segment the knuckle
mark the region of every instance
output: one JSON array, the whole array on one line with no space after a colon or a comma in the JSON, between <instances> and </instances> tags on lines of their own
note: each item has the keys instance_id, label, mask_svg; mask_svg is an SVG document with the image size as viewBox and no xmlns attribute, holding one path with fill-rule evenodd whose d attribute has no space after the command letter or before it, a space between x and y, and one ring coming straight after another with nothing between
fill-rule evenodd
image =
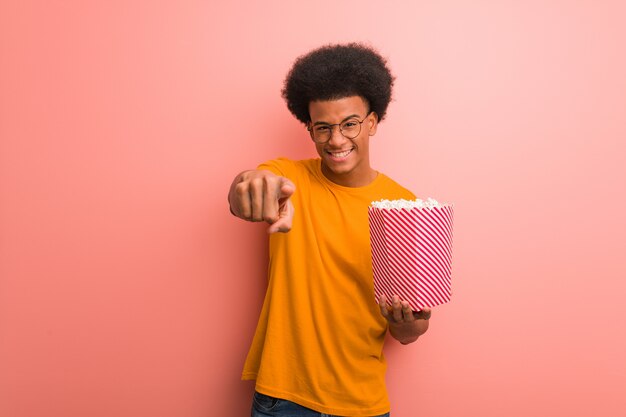
<instances>
[{"instance_id":1,"label":"knuckle","mask_svg":"<svg viewBox=\"0 0 626 417\"><path fill-rule=\"evenodd\" d=\"M261 178L254 178L250 180L250 186L256 189L264 187L263 186L263 179Z\"/></svg>"},{"instance_id":2,"label":"knuckle","mask_svg":"<svg viewBox=\"0 0 626 417\"><path fill-rule=\"evenodd\" d=\"M266 178L264 184L264 186L268 193L270 193L273 195L277 194L280 187L280 185L276 179L270 178Z\"/></svg>"},{"instance_id":3,"label":"knuckle","mask_svg":"<svg viewBox=\"0 0 626 417\"><path fill-rule=\"evenodd\" d=\"M242 182L235 185L235 190L236 194L240 196L248 193L248 183L244 182Z\"/></svg>"},{"instance_id":4,"label":"knuckle","mask_svg":"<svg viewBox=\"0 0 626 417\"><path fill-rule=\"evenodd\" d=\"M262 211L257 209L253 209L252 212L252 218L256 221L263 221L263 215Z\"/></svg>"},{"instance_id":5,"label":"knuckle","mask_svg":"<svg viewBox=\"0 0 626 417\"><path fill-rule=\"evenodd\" d=\"M277 183L277 179L278 177L271 175L264 175L262 178L265 184L275 184Z\"/></svg>"},{"instance_id":6,"label":"knuckle","mask_svg":"<svg viewBox=\"0 0 626 417\"><path fill-rule=\"evenodd\" d=\"M269 223L271 224L275 223L278 219L278 217L274 215L264 215L264 221Z\"/></svg>"}]
</instances>

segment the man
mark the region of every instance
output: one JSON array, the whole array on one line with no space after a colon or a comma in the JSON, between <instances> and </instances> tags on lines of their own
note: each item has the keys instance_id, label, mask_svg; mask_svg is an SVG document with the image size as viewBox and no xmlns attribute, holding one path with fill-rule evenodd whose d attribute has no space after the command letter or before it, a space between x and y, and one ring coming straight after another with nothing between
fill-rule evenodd
<instances>
[{"instance_id":1,"label":"man","mask_svg":"<svg viewBox=\"0 0 626 417\"><path fill-rule=\"evenodd\" d=\"M305 125L320 158L296 161L281 158L263 163L256 169L243 172L235 177L228 196L231 212L244 220L269 223L270 244L269 283L258 325L242 374L242 379L256 379L256 391L253 399L252 416L388 416L390 406L384 381L386 362L382 351L386 331L403 344L412 343L429 328L430 308L414 313L407 303L395 296L389 301L383 298L375 305L368 221L368 207L372 201L383 199L416 199L412 193L370 166L369 142L384 117L391 97L393 78L383 58L371 48L360 44L324 46L298 58L288 75L282 92L290 111Z\"/></svg>"}]
</instances>

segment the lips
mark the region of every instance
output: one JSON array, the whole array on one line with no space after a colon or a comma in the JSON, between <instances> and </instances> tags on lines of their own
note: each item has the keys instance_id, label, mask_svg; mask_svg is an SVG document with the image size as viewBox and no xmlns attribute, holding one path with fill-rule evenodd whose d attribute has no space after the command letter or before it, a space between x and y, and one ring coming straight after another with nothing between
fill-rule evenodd
<instances>
[{"instance_id":1,"label":"lips","mask_svg":"<svg viewBox=\"0 0 626 417\"><path fill-rule=\"evenodd\" d=\"M346 150L340 151L326 151L327 154L334 160L342 160L348 157L348 156L354 149L355 148L351 148Z\"/></svg>"}]
</instances>

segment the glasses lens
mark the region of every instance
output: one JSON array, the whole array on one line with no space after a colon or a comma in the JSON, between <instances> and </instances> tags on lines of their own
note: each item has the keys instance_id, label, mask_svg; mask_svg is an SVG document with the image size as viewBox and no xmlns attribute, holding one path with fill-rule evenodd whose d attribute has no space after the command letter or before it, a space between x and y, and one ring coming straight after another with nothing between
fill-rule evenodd
<instances>
[{"instance_id":1,"label":"glasses lens","mask_svg":"<svg viewBox=\"0 0 626 417\"><path fill-rule=\"evenodd\" d=\"M329 140L331 135L332 130L330 126L324 125L317 125L319 126L314 126L311 131L311 135L314 141L318 142L323 143Z\"/></svg>"},{"instance_id":2,"label":"glasses lens","mask_svg":"<svg viewBox=\"0 0 626 417\"><path fill-rule=\"evenodd\" d=\"M356 137L360 133L361 123L356 119L349 119L341 124L341 131L343 135L347 138L351 139Z\"/></svg>"}]
</instances>

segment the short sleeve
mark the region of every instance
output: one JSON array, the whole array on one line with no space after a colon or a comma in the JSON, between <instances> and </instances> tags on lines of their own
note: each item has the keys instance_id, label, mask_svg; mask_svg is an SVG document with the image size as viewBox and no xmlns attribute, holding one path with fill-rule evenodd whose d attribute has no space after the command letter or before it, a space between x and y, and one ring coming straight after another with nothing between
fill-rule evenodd
<instances>
[{"instance_id":1,"label":"short sleeve","mask_svg":"<svg viewBox=\"0 0 626 417\"><path fill-rule=\"evenodd\" d=\"M272 172L277 175L285 177L293 181L295 173L295 166L294 162L290 159L281 157L276 159L267 161L262 163L258 165L257 169L262 170L268 170Z\"/></svg>"}]
</instances>

